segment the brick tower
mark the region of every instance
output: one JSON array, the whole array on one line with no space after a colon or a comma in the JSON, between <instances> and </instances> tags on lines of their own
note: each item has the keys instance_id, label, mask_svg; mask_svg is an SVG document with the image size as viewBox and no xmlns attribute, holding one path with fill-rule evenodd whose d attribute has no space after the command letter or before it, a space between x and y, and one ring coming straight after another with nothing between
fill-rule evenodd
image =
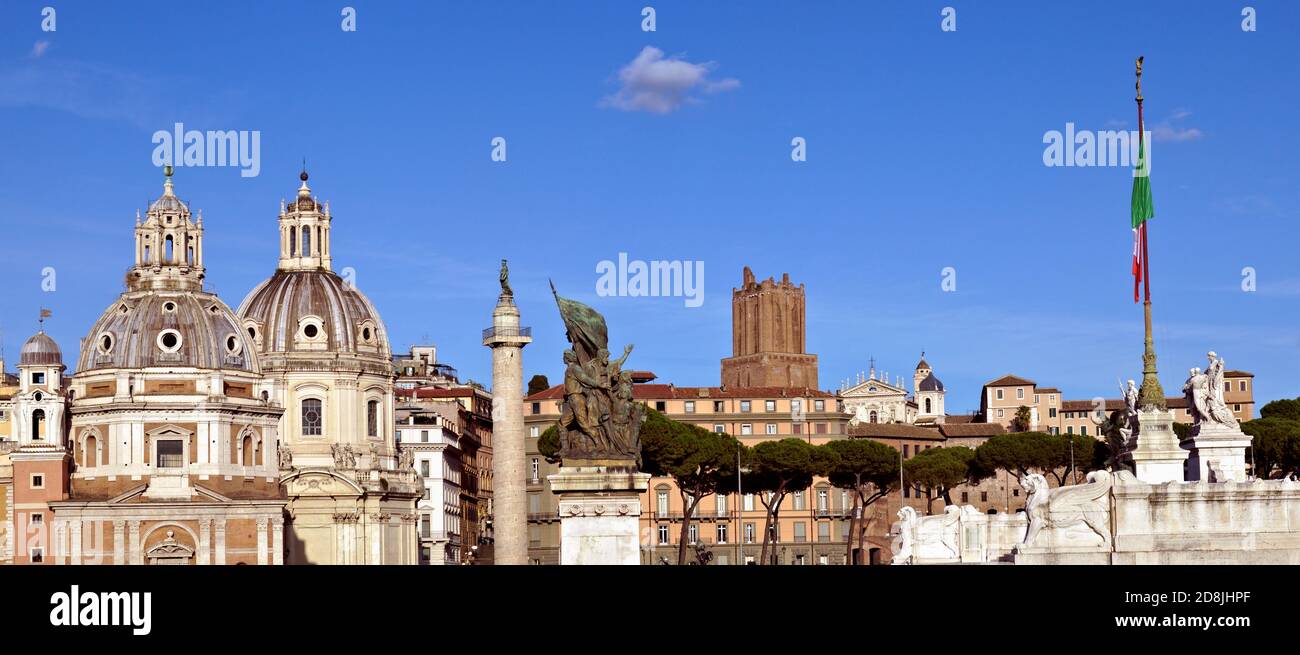
<instances>
[{"instance_id":1,"label":"brick tower","mask_svg":"<svg viewBox=\"0 0 1300 655\"><path fill-rule=\"evenodd\" d=\"M733 356L720 361L722 386L732 388L761 387L818 388L817 356L806 352L805 313L805 290L802 284L794 286L786 273L778 284L772 277L758 283L749 267L744 267L742 287L733 290Z\"/></svg>"}]
</instances>

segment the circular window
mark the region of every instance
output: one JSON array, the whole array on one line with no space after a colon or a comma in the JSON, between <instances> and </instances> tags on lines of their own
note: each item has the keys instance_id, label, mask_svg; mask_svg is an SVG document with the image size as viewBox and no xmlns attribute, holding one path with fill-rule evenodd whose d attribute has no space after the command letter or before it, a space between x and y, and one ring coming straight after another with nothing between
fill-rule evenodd
<instances>
[{"instance_id":1,"label":"circular window","mask_svg":"<svg viewBox=\"0 0 1300 655\"><path fill-rule=\"evenodd\" d=\"M303 335L310 339L315 338L319 335L319 330L317 326L313 324L307 324L303 329Z\"/></svg>"},{"instance_id":2,"label":"circular window","mask_svg":"<svg viewBox=\"0 0 1300 655\"><path fill-rule=\"evenodd\" d=\"M225 341L225 346L226 350L229 355L238 355L241 350L241 343L235 334L229 334Z\"/></svg>"},{"instance_id":3,"label":"circular window","mask_svg":"<svg viewBox=\"0 0 1300 655\"><path fill-rule=\"evenodd\" d=\"M174 312L176 309L176 303L169 301L163 304L163 310L166 312Z\"/></svg>"},{"instance_id":4,"label":"circular window","mask_svg":"<svg viewBox=\"0 0 1300 655\"><path fill-rule=\"evenodd\" d=\"M182 338L179 332L169 329L160 332L157 339L157 344L160 349L168 353L173 353L178 351L182 344Z\"/></svg>"},{"instance_id":5,"label":"circular window","mask_svg":"<svg viewBox=\"0 0 1300 655\"><path fill-rule=\"evenodd\" d=\"M256 339L256 328L250 325L247 329L248 334L251 339Z\"/></svg>"},{"instance_id":6,"label":"circular window","mask_svg":"<svg viewBox=\"0 0 1300 655\"><path fill-rule=\"evenodd\" d=\"M113 339L112 335L108 333L104 333L100 337L98 344L100 352L106 354L111 352L113 345Z\"/></svg>"},{"instance_id":7,"label":"circular window","mask_svg":"<svg viewBox=\"0 0 1300 655\"><path fill-rule=\"evenodd\" d=\"M372 339L372 335L370 327L365 327L362 332L363 339L368 342Z\"/></svg>"},{"instance_id":8,"label":"circular window","mask_svg":"<svg viewBox=\"0 0 1300 655\"><path fill-rule=\"evenodd\" d=\"M42 393L38 391L34 395L34 399L37 403L41 401L43 397Z\"/></svg>"}]
</instances>

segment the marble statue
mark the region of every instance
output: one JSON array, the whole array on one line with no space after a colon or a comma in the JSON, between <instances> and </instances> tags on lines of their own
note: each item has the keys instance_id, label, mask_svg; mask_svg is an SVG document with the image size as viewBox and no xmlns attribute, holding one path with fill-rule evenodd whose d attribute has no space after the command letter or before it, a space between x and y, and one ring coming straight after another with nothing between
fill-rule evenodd
<instances>
[{"instance_id":1,"label":"marble statue","mask_svg":"<svg viewBox=\"0 0 1300 655\"><path fill-rule=\"evenodd\" d=\"M1111 486L1111 475L1105 471L1091 471L1086 478L1088 483L1051 489L1044 475L1032 473L1021 478L1020 483L1028 495L1026 508L1029 524L1023 544L1031 547L1043 530L1058 530L1084 524L1102 539L1103 544L1110 544L1108 496Z\"/></svg>"},{"instance_id":2,"label":"marble statue","mask_svg":"<svg viewBox=\"0 0 1300 655\"><path fill-rule=\"evenodd\" d=\"M405 471L413 468L413 451L405 448L399 452L399 469Z\"/></svg>"},{"instance_id":3,"label":"marble statue","mask_svg":"<svg viewBox=\"0 0 1300 655\"><path fill-rule=\"evenodd\" d=\"M281 447L278 450L278 465L281 470L293 469L292 460L292 453L287 448Z\"/></svg>"},{"instance_id":4,"label":"marble statue","mask_svg":"<svg viewBox=\"0 0 1300 655\"><path fill-rule=\"evenodd\" d=\"M623 460L640 465L640 429L644 419L644 405L633 401L633 383L630 373L621 369L633 349L632 345L626 346L621 357L611 361L608 346L608 332L604 318L593 309L581 303L560 297L551 285L571 347L562 354L565 365L564 402L559 423L560 455L562 460Z\"/></svg>"},{"instance_id":5,"label":"marble statue","mask_svg":"<svg viewBox=\"0 0 1300 655\"><path fill-rule=\"evenodd\" d=\"M1184 395L1187 399L1192 414L1194 427L1217 425L1236 430L1240 424L1227 406L1224 396L1224 360L1211 351L1207 355L1210 364L1204 372L1199 368L1190 369L1188 378L1183 388Z\"/></svg>"},{"instance_id":6,"label":"marble statue","mask_svg":"<svg viewBox=\"0 0 1300 655\"><path fill-rule=\"evenodd\" d=\"M336 467L342 469L356 469L356 456L350 444L331 444L331 451L334 458Z\"/></svg>"},{"instance_id":7,"label":"marble statue","mask_svg":"<svg viewBox=\"0 0 1300 655\"><path fill-rule=\"evenodd\" d=\"M904 506L896 513L899 520L898 527L899 531L895 543L895 551L891 563L895 565L911 564L913 557L913 539L914 529L917 522L917 516L914 507Z\"/></svg>"}]
</instances>

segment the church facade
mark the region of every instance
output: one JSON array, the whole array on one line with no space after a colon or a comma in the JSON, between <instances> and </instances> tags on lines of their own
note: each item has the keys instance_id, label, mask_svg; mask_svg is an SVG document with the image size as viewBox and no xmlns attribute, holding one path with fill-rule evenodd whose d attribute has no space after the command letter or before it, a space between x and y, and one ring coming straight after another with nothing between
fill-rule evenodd
<instances>
[{"instance_id":1,"label":"church facade","mask_svg":"<svg viewBox=\"0 0 1300 655\"><path fill-rule=\"evenodd\" d=\"M176 196L169 166L162 194L135 223L133 265L127 272L124 291L107 307L83 338L74 376L68 379L60 347L43 331L28 339L20 352L18 389L11 400L15 443L7 510L13 562L23 564L148 564L415 563L415 475L409 459L398 454L393 437L393 375L385 327L368 300L330 270L329 211L310 196L305 173L297 201L280 213L280 260L275 274L249 294L238 315L205 287L203 218Z\"/></svg>"},{"instance_id":2,"label":"church facade","mask_svg":"<svg viewBox=\"0 0 1300 655\"><path fill-rule=\"evenodd\" d=\"M891 382L888 374L877 376L874 363L869 373L862 375L851 385L844 385L840 393L846 412L852 415L851 425L866 423L894 423L932 425L944 423L946 415L944 406L945 388L922 355L914 371L911 397L901 378Z\"/></svg>"}]
</instances>

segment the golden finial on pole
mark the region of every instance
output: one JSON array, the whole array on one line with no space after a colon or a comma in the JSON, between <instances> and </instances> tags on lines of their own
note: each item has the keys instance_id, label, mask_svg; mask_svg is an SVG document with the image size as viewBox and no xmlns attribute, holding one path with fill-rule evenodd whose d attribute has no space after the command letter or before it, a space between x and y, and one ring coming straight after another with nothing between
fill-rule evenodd
<instances>
[{"instance_id":1,"label":"golden finial on pole","mask_svg":"<svg viewBox=\"0 0 1300 655\"><path fill-rule=\"evenodd\" d=\"M1136 60L1135 64L1136 66L1136 90L1137 92L1136 101L1140 104L1143 100L1141 89L1141 79L1144 56L1139 56Z\"/></svg>"}]
</instances>

